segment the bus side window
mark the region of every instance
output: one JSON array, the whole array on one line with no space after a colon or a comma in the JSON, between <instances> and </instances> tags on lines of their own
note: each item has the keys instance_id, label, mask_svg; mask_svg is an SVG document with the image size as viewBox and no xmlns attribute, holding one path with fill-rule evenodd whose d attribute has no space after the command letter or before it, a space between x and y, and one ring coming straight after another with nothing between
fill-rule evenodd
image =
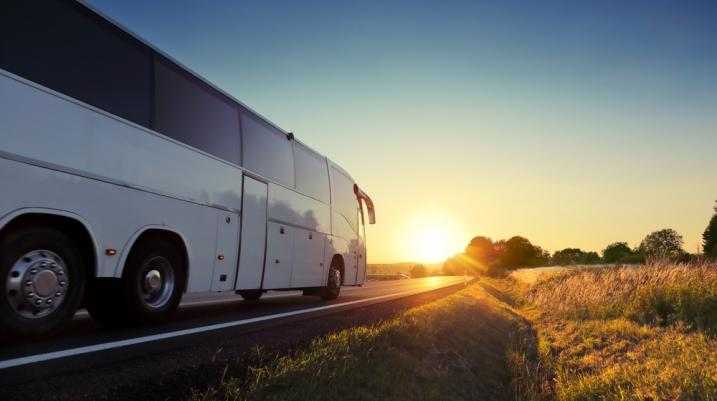
<instances>
[{"instance_id":1,"label":"bus side window","mask_svg":"<svg viewBox=\"0 0 717 401\"><path fill-rule=\"evenodd\" d=\"M150 127L151 107L151 54L148 48L96 15L86 11L82 5L67 1L50 1L36 2L17 0L2 0L0 12L0 67L32 81L146 127Z\"/></svg>"}]
</instances>

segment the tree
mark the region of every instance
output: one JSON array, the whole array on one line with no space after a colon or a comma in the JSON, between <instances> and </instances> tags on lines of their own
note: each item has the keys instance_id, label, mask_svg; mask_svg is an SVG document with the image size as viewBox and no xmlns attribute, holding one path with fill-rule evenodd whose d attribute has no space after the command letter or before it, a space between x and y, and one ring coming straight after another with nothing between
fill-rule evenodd
<instances>
[{"instance_id":1,"label":"tree","mask_svg":"<svg viewBox=\"0 0 717 401\"><path fill-rule=\"evenodd\" d=\"M410 276L413 278L420 278L425 277L429 274L425 266L421 264L416 264L411 268L410 272Z\"/></svg>"},{"instance_id":2,"label":"tree","mask_svg":"<svg viewBox=\"0 0 717 401\"><path fill-rule=\"evenodd\" d=\"M529 266L545 266L549 264L551 259L550 253L546 250L542 249L542 247L535 245L536 256L529 262Z\"/></svg>"},{"instance_id":3,"label":"tree","mask_svg":"<svg viewBox=\"0 0 717 401\"><path fill-rule=\"evenodd\" d=\"M705 256L710 257L717 257L717 204L714 208L715 213L710 220L708 225L703 234L703 252Z\"/></svg>"},{"instance_id":4,"label":"tree","mask_svg":"<svg viewBox=\"0 0 717 401\"><path fill-rule=\"evenodd\" d=\"M601 262L600 256L594 251L588 251L590 252L585 252L583 256L582 264L597 264Z\"/></svg>"},{"instance_id":5,"label":"tree","mask_svg":"<svg viewBox=\"0 0 717 401\"><path fill-rule=\"evenodd\" d=\"M442 267L442 273L445 275L460 275L464 274L465 270L464 266L460 263L459 258L461 256L455 256L447 259L444 263Z\"/></svg>"},{"instance_id":6,"label":"tree","mask_svg":"<svg viewBox=\"0 0 717 401\"><path fill-rule=\"evenodd\" d=\"M590 264L594 264L599 262L600 258L597 253L592 251L588 252L585 252L577 248L567 248L556 252L555 252L552 258L553 264L560 265Z\"/></svg>"},{"instance_id":7,"label":"tree","mask_svg":"<svg viewBox=\"0 0 717 401\"><path fill-rule=\"evenodd\" d=\"M527 238L515 236L507 240L500 240L493 242L490 238L483 236L476 236L467 245L464 253L448 259L443 266L443 272L452 272L458 269L479 274L496 275L502 275L508 270L526 266L534 266L547 265L550 260L550 254L537 245L533 245Z\"/></svg>"},{"instance_id":8,"label":"tree","mask_svg":"<svg viewBox=\"0 0 717 401\"><path fill-rule=\"evenodd\" d=\"M684 242L682 236L672 229L663 229L652 233L646 236L641 243L639 249L641 254L649 261L677 261L684 253L682 246Z\"/></svg>"},{"instance_id":9,"label":"tree","mask_svg":"<svg viewBox=\"0 0 717 401\"><path fill-rule=\"evenodd\" d=\"M495 259L497 254L492 241L490 238L482 236L475 236L470 242L466 248L465 253L475 260L485 264L491 264Z\"/></svg>"},{"instance_id":10,"label":"tree","mask_svg":"<svg viewBox=\"0 0 717 401\"><path fill-rule=\"evenodd\" d=\"M503 243L496 243L499 247L495 248L499 255L498 262L501 267L511 269L526 266L533 266L544 263L546 253L539 247L534 245L526 238L518 236L514 236Z\"/></svg>"},{"instance_id":11,"label":"tree","mask_svg":"<svg viewBox=\"0 0 717 401\"><path fill-rule=\"evenodd\" d=\"M623 263L630 258L633 254L632 249L628 246L626 242L616 242L608 245L602 252L602 258L605 263Z\"/></svg>"}]
</instances>

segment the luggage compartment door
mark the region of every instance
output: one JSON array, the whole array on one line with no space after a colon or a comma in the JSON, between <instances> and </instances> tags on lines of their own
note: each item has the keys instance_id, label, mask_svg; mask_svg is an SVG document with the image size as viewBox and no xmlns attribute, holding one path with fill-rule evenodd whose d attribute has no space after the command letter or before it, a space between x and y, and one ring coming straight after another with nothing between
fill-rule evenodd
<instances>
[{"instance_id":1,"label":"luggage compartment door","mask_svg":"<svg viewBox=\"0 0 717 401\"><path fill-rule=\"evenodd\" d=\"M222 291L231 290L234 285L238 247L237 242L239 234L238 214L227 212L217 212L217 229L216 246L214 262L213 279L211 290L216 291Z\"/></svg>"},{"instance_id":2,"label":"luggage compartment door","mask_svg":"<svg viewBox=\"0 0 717 401\"><path fill-rule=\"evenodd\" d=\"M274 222L269 222L267 226L267 248L263 284L262 288L267 289L286 289L290 287L293 266L294 242L294 233L296 229L290 226Z\"/></svg>"},{"instance_id":3,"label":"luggage compartment door","mask_svg":"<svg viewBox=\"0 0 717 401\"><path fill-rule=\"evenodd\" d=\"M324 274L324 250L326 239L325 234L297 228L295 231L294 242L294 255L291 285L292 288L311 287L317 287L322 286L325 279Z\"/></svg>"}]
</instances>

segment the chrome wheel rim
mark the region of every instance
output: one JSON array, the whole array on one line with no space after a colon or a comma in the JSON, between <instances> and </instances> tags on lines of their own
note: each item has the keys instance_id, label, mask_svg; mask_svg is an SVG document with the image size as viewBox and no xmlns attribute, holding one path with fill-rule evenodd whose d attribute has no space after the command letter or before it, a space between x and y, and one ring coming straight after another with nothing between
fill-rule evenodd
<instances>
[{"instance_id":1,"label":"chrome wheel rim","mask_svg":"<svg viewBox=\"0 0 717 401\"><path fill-rule=\"evenodd\" d=\"M34 250L20 257L9 270L6 282L6 296L9 304L18 316L28 319L44 318L57 310L63 302L70 284L67 266L63 259L53 252L48 250Z\"/></svg>"},{"instance_id":2,"label":"chrome wheel rim","mask_svg":"<svg viewBox=\"0 0 717 401\"><path fill-rule=\"evenodd\" d=\"M175 288L175 278L171 263L168 259L162 256L156 256L146 260L142 265L139 286L141 296L144 304L151 309L160 309L164 307L169 303Z\"/></svg>"}]
</instances>

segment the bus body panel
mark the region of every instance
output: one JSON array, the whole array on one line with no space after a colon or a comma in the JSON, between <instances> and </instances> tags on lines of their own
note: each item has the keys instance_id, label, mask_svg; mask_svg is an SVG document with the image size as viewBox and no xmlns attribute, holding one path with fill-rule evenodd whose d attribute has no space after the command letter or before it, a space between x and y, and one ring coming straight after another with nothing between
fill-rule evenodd
<instances>
[{"instance_id":1,"label":"bus body panel","mask_svg":"<svg viewBox=\"0 0 717 401\"><path fill-rule=\"evenodd\" d=\"M16 186L25 199L35 199L35 203L20 202L2 208L2 213L28 207L43 207L76 213L96 225L100 251L111 248L128 252L135 238L147 227L164 227L186 239L192 272L189 276L188 291L229 290L235 281L238 259L242 180L242 170L184 145L7 73L0 71L0 102L9 107L0 108L0 153L19 163L13 167L33 172L14 172L15 177L28 177ZM279 241L289 248L278 251L287 266L282 278L264 288L306 287L323 285L328 267L334 254L340 254L345 261L345 284L357 284L354 263L355 251L349 245L359 237L341 213L335 212L327 204L274 183L268 183L268 221L285 225L291 233L291 241ZM121 251L118 257L98 256L97 277L120 277L125 256ZM63 195L53 195L41 184L42 194L31 195L24 187L37 188L29 177L48 183L60 193L62 189L74 188ZM320 253L315 242L300 241L300 248L296 250L293 235L296 230L305 230L300 237L316 236L324 244ZM329 235L337 240L332 247L328 240ZM297 252L301 261L295 265L293 261ZM39 117L33 110L47 110ZM118 216L115 223L110 216Z\"/></svg>"},{"instance_id":2,"label":"bus body panel","mask_svg":"<svg viewBox=\"0 0 717 401\"><path fill-rule=\"evenodd\" d=\"M261 289L266 246L267 222L267 184L245 175L244 180L244 195L242 209L239 263L235 286L235 290L248 289Z\"/></svg>"},{"instance_id":3,"label":"bus body panel","mask_svg":"<svg viewBox=\"0 0 717 401\"><path fill-rule=\"evenodd\" d=\"M293 288L312 287L318 286L323 281L324 275L324 253L326 238L325 234L304 229L296 228L294 231L294 253L292 273L290 286Z\"/></svg>"},{"instance_id":4,"label":"bus body panel","mask_svg":"<svg viewBox=\"0 0 717 401\"><path fill-rule=\"evenodd\" d=\"M225 211L100 181L7 159L0 158L0 182L3 188L14 188L10 191L4 191L0 199L0 208L3 216L45 209L61 211L70 216L77 215L86 223L97 246L97 277L121 277L123 263L135 239L146 229L161 229L177 233L185 239L189 261L189 274L188 291L206 291L211 289L217 237L217 220L226 215ZM117 249L117 255L109 256L105 254L105 249ZM230 265L237 261L227 260Z\"/></svg>"},{"instance_id":5,"label":"bus body panel","mask_svg":"<svg viewBox=\"0 0 717 401\"><path fill-rule=\"evenodd\" d=\"M239 246L239 237L240 223L239 214L226 211L217 210L217 226L216 247L212 280L212 290L217 291L224 291L234 289L237 271Z\"/></svg>"},{"instance_id":6,"label":"bus body panel","mask_svg":"<svg viewBox=\"0 0 717 401\"><path fill-rule=\"evenodd\" d=\"M276 184L269 183L269 204L268 217L270 221L275 221L307 229L316 232L327 233L331 233L330 208L328 205L292 190Z\"/></svg>"},{"instance_id":7,"label":"bus body panel","mask_svg":"<svg viewBox=\"0 0 717 401\"><path fill-rule=\"evenodd\" d=\"M285 289L290 287L293 265L295 228L291 226L271 221L267 225L267 247L263 281L262 286L263 289Z\"/></svg>"},{"instance_id":8,"label":"bus body panel","mask_svg":"<svg viewBox=\"0 0 717 401\"><path fill-rule=\"evenodd\" d=\"M132 34L133 40L121 42L140 52L144 64L171 67L192 85L183 88L197 93L177 92L173 98L155 80L168 78L170 73L154 71L145 92L121 99L124 92L97 90L87 99L87 86L76 94L71 87L57 89L94 103L105 94L109 98L123 100L125 104L146 103L149 121L118 117L115 103L100 104L99 108L1 69L0 70L0 229L14 217L25 212L47 211L77 219L86 227L96 247L96 277L121 277L127 256L136 240L148 230L166 230L180 236L186 248L189 263L188 290L194 292L257 288L307 288L325 285L329 267L337 254L342 258L345 285L361 284L365 278L365 244L359 233L364 224L357 220L359 187L345 170L244 105ZM227 135L240 145L237 153L228 158L222 147L202 147L202 143L184 139L171 130L183 128L183 124L157 125L159 101L177 101L178 107L192 103L180 103L185 95L189 100L221 98L226 112L236 127L237 141L233 129L219 133L213 128L196 131L201 138ZM65 77L74 74L73 85L84 85L88 74L128 71L132 68L113 70L108 66L86 69L87 65L106 59L92 55L109 51L107 46L92 47L92 34L74 38L87 48L68 63L54 64L53 59L43 60L43 54L59 51L42 39L43 30L33 28L26 33L36 41L22 42L23 35L5 35L1 40L17 41L13 51L3 55L3 67L27 77L39 72L10 62L23 58L22 43L30 43L31 64L48 66L53 79L46 85L63 87ZM253 177L264 184L265 210L254 217L251 233L255 237L254 246L243 241L252 237L243 233L244 177ZM76 29L99 26L105 41L115 34L127 40L123 28L98 14ZM254 268L247 278L242 277L242 255L253 259ZM111 74L93 82L103 88L105 82L132 84L135 78L113 81ZM200 107L178 108L187 112L216 108ZM68 22L50 15L53 24ZM191 117L187 122L215 121ZM107 256L104 250L117 250L117 255ZM65 3L83 9L83 4ZM117 41L103 42L117 46ZM245 124L255 119L259 124Z\"/></svg>"},{"instance_id":9,"label":"bus body panel","mask_svg":"<svg viewBox=\"0 0 717 401\"><path fill-rule=\"evenodd\" d=\"M237 211L241 209L241 170L226 163L162 136L56 93L45 90L8 74L0 71L0 150L18 156L80 174L204 204L218 206Z\"/></svg>"}]
</instances>

